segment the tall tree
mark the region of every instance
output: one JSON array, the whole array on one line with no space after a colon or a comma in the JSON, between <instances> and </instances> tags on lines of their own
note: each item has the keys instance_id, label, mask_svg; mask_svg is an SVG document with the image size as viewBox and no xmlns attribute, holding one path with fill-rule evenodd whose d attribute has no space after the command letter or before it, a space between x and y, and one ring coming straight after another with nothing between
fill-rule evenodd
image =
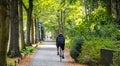
<instances>
[{"instance_id":1,"label":"tall tree","mask_svg":"<svg viewBox=\"0 0 120 66\"><path fill-rule=\"evenodd\" d=\"M11 1L10 4L10 17L11 21L10 19L11 24L11 28L10 39L10 44L8 54L9 57L17 57L21 56L19 49L19 26L18 13L18 0L9 0Z\"/></svg>"},{"instance_id":2,"label":"tall tree","mask_svg":"<svg viewBox=\"0 0 120 66\"><path fill-rule=\"evenodd\" d=\"M35 43L39 42L40 40L40 31L39 20L35 14L34 20L35 26Z\"/></svg>"},{"instance_id":3,"label":"tall tree","mask_svg":"<svg viewBox=\"0 0 120 66\"><path fill-rule=\"evenodd\" d=\"M38 26L38 34L39 32L38 36L40 33L40 29L41 31L41 36L40 40L43 40L43 42L45 37L44 34L44 26L42 22L41 25L41 30ZM40 37L40 36L39 35L39 37Z\"/></svg>"},{"instance_id":4,"label":"tall tree","mask_svg":"<svg viewBox=\"0 0 120 66\"><path fill-rule=\"evenodd\" d=\"M31 46L30 39L30 30L32 18L32 14L33 6L33 0L29 0L29 7L27 8L23 2L23 5L27 13L27 33L26 44L29 46Z\"/></svg>"},{"instance_id":5,"label":"tall tree","mask_svg":"<svg viewBox=\"0 0 120 66\"><path fill-rule=\"evenodd\" d=\"M36 13L34 18L35 26L35 43L39 42L38 41L37 38L38 40L38 31L37 26L37 22Z\"/></svg>"},{"instance_id":6,"label":"tall tree","mask_svg":"<svg viewBox=\"0 0 120 66\"><path fill-rule=\"evenodd\" d=\"M31 26L31 43L34 44L34 24L33 19L32 17Z\"/></svg>"},{"instance_id":7,"label":"tall tree","mask_svg":"<svg viewBox=\"0 0 120 66\"><path fill-rule=\"evenodd\" d=\"M20 32L21 44L22 49L25 49L25 42L24 38L25 40L24 36L23 25L23 11L22 4L22 0L19 0L19 17L20 25L19 23L20 27Z\"/></svg>"},{"instance_id":8,"label":"tall tree","mask_svg":"<svg viewBox=\"0 0 120 66\"><path fill-rule=\"evenodd\" d=\"M8 9L7 5L8 7L7 0L0 0L0 66L6 66L7 62L6 59L7 45L9 36L9 21L8 20L10 19L6 19L9 17L7 17L8 13L7 15L7 7Z\"/></svg>"},{"instance_id":9,"label":"tall tree","mask_svg":"<svg viewBox=\"0 0 120 66\"><path fill-rule=\"evenodd\" d=\"M111 4L111 0L106 0L107 4L106 6L107 8L107 12L109 17L111 17L112 15L111 9L112 11L111 7L112 8Z\"/></svg>"},{"instance_id":10,"label":"tall tree","mask_svg":"<svg viewBox=\"0 0 120 66\"><path fill-rule=\"evenodd\" d=\"M115 15L115 17L118 23L120 24L119 22L120 20L120 1L118 0L111 0L112 2L111 1L112 5L113 8L112 8Z\"/></svg>"},{"instance_id":11,"label":"tall tree","mask_svg":"<svg viewBox=\"0 0 120 66\"><path fill-rule=\"evenodd\" d=\"M84 13L87 19L87 7L86 0L84 0Z\"/></svg>"},{"instance_id":12,"label":"tall tree","mask_svg":"<svg viewBox=\"0 0 120 66\"><path fill-rule=\"evenodd\" d=\"M60 28L61 23L60 25L60 13L59 15L60 11L59 9L57 12L57 20L58 28L57 33L58 35L61 29Z\"/></svg>"},{"instance_id":13,"label":"tall tree","mask_svg":"<svg viewBox=\"0 0 120 66\"><path fill-rule=\"evenodd\" d=\"M64 36L64 31L65 23L66 15L65 17L66 11L65 13L66 9L66 2L68 1L64 0L61 0L61 7L62 5L61 12L61 22L60 20L61 23L60 24L61 30L60 30L63 34ZM72 5L74 1L71 0L69 1Z\"/></svg>"}]
</instances>

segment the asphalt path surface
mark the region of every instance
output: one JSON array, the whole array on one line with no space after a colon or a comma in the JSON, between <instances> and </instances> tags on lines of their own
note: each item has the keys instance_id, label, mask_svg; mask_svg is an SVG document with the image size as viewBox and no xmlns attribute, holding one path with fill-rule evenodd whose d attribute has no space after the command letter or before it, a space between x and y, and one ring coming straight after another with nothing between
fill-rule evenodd
<instances>
[{"instance_id":1,"label":"asphalt path surface","mask_svg":"<svg viewBox=\"0 0 120 66\"><path fill-rule=\"evenodd\" d=\"M66 58L66 53L65 55L65 59L62 60L62 62L60 62L60 58L57 54L56 47L56 43L51 41L46 42L48 41L44 42L43 41L43 45L40 45L40 46L33 56L32 60L29 66L64 66L64 63L68 61Z\"/></svg>"}]
</instances>

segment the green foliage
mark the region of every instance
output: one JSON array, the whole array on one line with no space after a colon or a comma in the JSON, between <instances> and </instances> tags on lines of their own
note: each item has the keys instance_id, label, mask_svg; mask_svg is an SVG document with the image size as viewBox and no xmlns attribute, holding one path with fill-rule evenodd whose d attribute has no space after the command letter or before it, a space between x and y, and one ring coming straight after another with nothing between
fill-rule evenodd
<instances>
[{"instance_id":1,"label":"green foliage","mask_svg":"<svg viewBox=\"0 0 120 66\"><path fill-rule=\"evenodd\" d=\"M81 48L83 43L83 39L80 37L76 37L75 39L74 37L73 43L72 50L71 48L70 54L72 58L76 61L79 61L77 59L79 55L80 52L81 54Z\"/></svg>"},{"instance_id":2,"label":"green foliage","mask_svg":"<svg viewBox=\"0 0 120 66\"><path fill-rule=\"evenodd\" d=\"M76 26L76 25L72 28L69 29L70 33L69 31L68 36L70 36L70 39L74 41L69 43L71 43L74 44L70 46L72 46L77 45L74 42L75 36L77 40L78 39L80 38L76 37L77 35L78 34L82 36L84 40L82 47L81 52L79 52L75 49L72 49L71 54L71 55L73 58L81 63L86 63L94 65L99 64L100 64L100 49L103 48L115 49L119 49L118 46L119 48L119 44L120 42L116 40L119 40L119 29L115 26L118 26L112 22L115 22L111 20L112 21L108 20L107 14L106 16L105 12L106 13L104 9L105 8L99 8L98 10L94 10L96 11L91 15L90 16L89 20L87 19L83 19L83 23L80 24ZM102 12L102 14L98 13L101 12ZM79 54L79 55L77 54L78 52Z\"/></svg>"},{"instance_id":3,"label":"green foliage","mask_svg":"<svg viewBox=\"0 0 120 66\"><path fill-rule=\"evenodd\" d=\"M82 52L79 54L79 58L78 59L80 63L87 63L91 62L95 63L99 63L100 59L100 49L103 48L111 48L112 45L113 47L113 43L114 44L112 40L108 38L101 38L97 37L99 38L95 37L91 37L93 38L89 41L85 41L85 42L82 47Z\"/></svg>"},{"instance_id":4,"label":"green foliage","mask_svg":"<svg viewBox=\"0 0 120 66\"><path fill-rule=\"evenodd\" d=\"M26 49L22 49L21 52L21 53L28 54L32 53L35 49L35 48L31 46L27 46L29 47L26 47Z\"/></svg>"},{"instance_id":5,"label":"green foliage","mask_svg":"<svg viewBox=\"0 0 120 66\"><path fill-rule=\"evenodd\" d=\"M120 51L116 51L115 53L114 51L113 58L113 64L110 66L120 66Z\"/></svg>"},{"instance_id":6,"label":"green foliage","mask_svg":"<svg viewBox=\"0 0 120 66\"><path fill-rule=\"evenodd\" d=\"M101 37L108 37L115 38L116 36L116 34L117 36L119 32L118 28L114 27L117 25L112 24L109 24L105 25L96 25L97 27L95 29L95 35Z\"/></svg>"},{"instance_id":7,"label":"green foliage","mask_svg":"<svg viewBox=\"0 0 120 66\"><path fill-rule=\"evenodd\" d=\"M15 60L8 57L7 58L7 66L14 66L15 64Z\"/></svg>"},{"instance_id":8,"label":"green foliage","mask_svg":"<svg viewBox=\"0 0 120 66\"><path fill-rule=\"evenodd\" d=\"M93 62L90 64L95 65L94 63L99 63L100 61L100 49L103 48L116 49L120 50L120 33L119 28L118 30L119 25L115 24L113 13L112 13L111 17L109 14L108 16L107 6L106 8L108 2L104 0L39 0L41 1L37 0L33 2L35 2L36 10L34 9L36 14L39 13L40 13L41 16L40 17L44 20L45 30L49 32L50 30L52 33L52 34L56 35L55 32L57 33L58 28L59 30L57 23L58 25L58 16L59 18L59 22L60 20L64 21L63 19L60 19L61 14L57 11L59 10L63 10L63 12L66 8L65 14L63 17L65 16L65 27L64 25L65 31L65 35L67 39L66 46L70 48L71 50L71 56L77 61L81 63L88 63ZM27 53L29 53L30 52L23 50ZM86 13L84 9L84 7L86 9ZM85 13L86 15L83 14Z\"/></svg>"},{"instance_id":9,"label":"green foliage","mask_svg":"<svg viewBox=\"0 0 120 66\"><path fill-rule=\"evenodd\" d=\"M80 38L76 37L78 33L80 35L84 38L83 46L82 44L82 49L80 48L78 49L81 49L81 52L79 52L75 49L72 48L71 51L71 55L75 60L76 61L80 62L81 63L86 63L91 65L92 66L97 65L95 64L100 64L100 49L103 48L115 49L119 49L120 45L119 46L120 42L118 41L120 37L119 38L119 33L120 33L118 28L117 27L117 26L112 19L110 21L109 18L106 13L105 9L101 7L100 7L93 12L91 13L93 14L89 15L89 19L83 19L83 22L80 24L79 25L75 25L69 29L68 27L69 30L67 34L69 34L66 36L70 37L71 40L73 40L73 42L69 42L73 44L68 44L75 47L74 45L79 46L75 44L73 39L75 39L75 36L77 40L78 39ZM71 24L73 25L72 22Z\"/></svg>"},{"instance_id":10,"label":"green foliage","mask_svg":"<svg viewBox=\"0 0 120 66\"><path fill-rule=\"evenodd\" d=\"M15 64L9 63L11 64L7 64L7 66L13 66Z\"/></svg>"},{"instance_id":11,"label":"green foliage","mask_svg":"<svg viewBox=\"0 0 120 66\"><path fill-rule=\"evenodd\" d=\"M77 0L68 0L70 4L74 4Z\"/></svg>"},{"instance_id":12,"label":"green foliage","mask_svg":"<svg viewBox=\"0 0 120 66\"><path fill-rule=\"evenodd\" d=\"M10 57L14 57L16 54L16 52L15 51L11 51L11 53Z\"/></svg>"}]
</instances>

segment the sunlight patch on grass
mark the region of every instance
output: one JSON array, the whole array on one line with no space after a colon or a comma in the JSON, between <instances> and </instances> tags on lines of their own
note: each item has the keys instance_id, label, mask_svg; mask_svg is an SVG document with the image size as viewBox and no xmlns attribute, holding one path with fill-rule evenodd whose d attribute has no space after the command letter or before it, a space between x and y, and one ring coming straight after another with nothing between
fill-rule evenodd
<instances>
[{"instance_id":1,"label":"sunlight patch on grass","mask_svg":"<svg viewBox=\"0 0 120 66\"><path fill-rule=\"evenodd\" d=\"M7 57L7 62L8 66L15 66L15 59L12 59Z\"/></svg>"}]
</instances>

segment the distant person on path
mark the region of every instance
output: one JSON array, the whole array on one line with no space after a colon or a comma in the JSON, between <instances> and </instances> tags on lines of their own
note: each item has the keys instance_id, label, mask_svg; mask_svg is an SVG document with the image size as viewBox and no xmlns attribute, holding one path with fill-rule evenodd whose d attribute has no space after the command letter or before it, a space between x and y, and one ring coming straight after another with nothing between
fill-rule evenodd
<instances>
[{"instance_id":1,"label":"distant person on path","mask_svg":"<svg viewBox=\"0 0 120 66\"><path fill-rule=\"evenodd\" d=\"M62 52L62 57L64 60L64 52L65 40L64 36L63 36L61 32L57 37L56 40L57 51L57 55L59 55L59 47L61 47L63 54Z\"/></svg>"}]
</instances>

